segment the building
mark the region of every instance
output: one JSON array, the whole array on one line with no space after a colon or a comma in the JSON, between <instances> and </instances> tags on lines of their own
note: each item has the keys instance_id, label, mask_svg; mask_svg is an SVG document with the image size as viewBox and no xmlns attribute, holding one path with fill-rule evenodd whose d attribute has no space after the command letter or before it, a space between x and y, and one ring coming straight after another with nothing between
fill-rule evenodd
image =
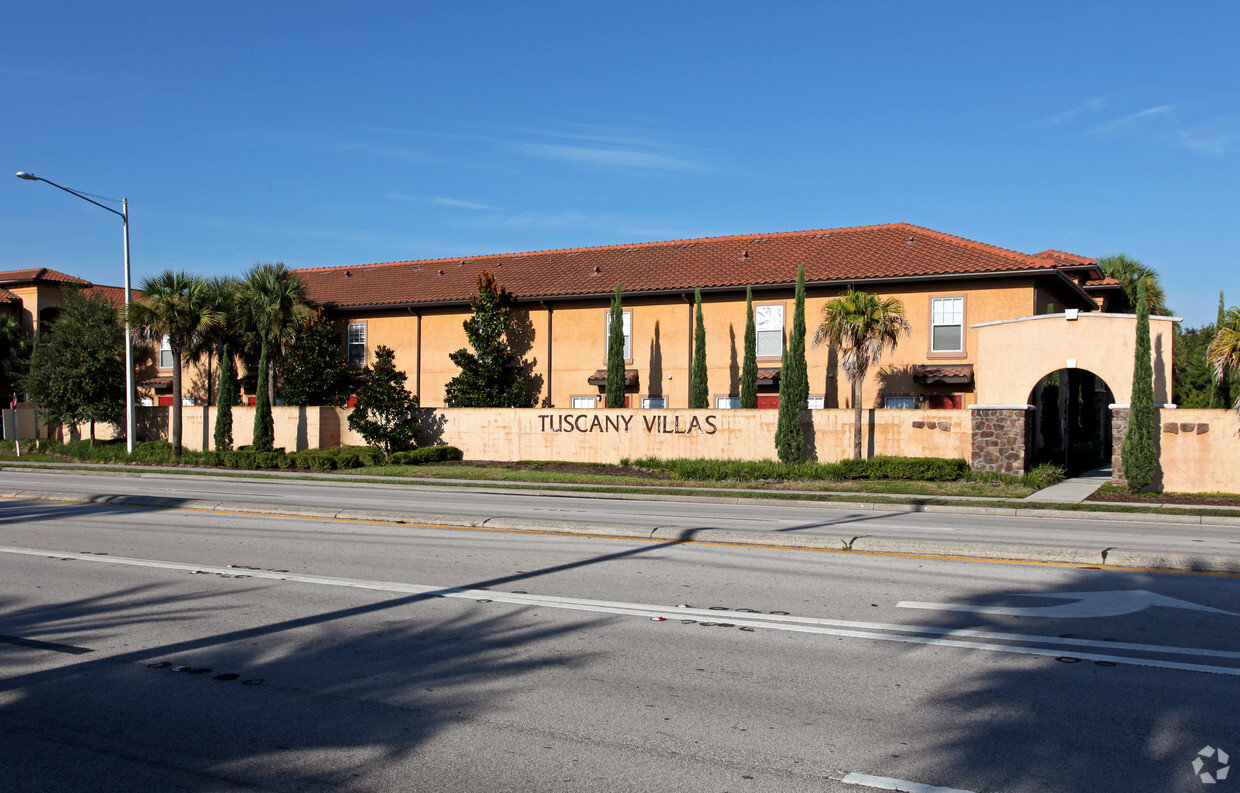
<instances>
[{"instance_id":1,"label":"building","mask_svg":"<svg viewBox=\"0 0 1240 793\"><path fill-rule=\"evenodd\" d=\"M871 375L863 390L863 406L960 408L976 400L978 386L992 362L980 359L978 325L1038 315L1104 311L1119 282L1105 278L1093 259L1053 250L1027 255L904 223L885 225L299 270L310 298L326 307L339 324L350 363L367 364L379 344L392 348L422 406L443 406L445 385L457 372L448 354L467 345L462 326L479 275L485 270L519 299L519 329L509 338L516 353L530 363L532 402L545 407L586 408L601 404L608 310L616 284L623 288L627 399L634 408L683 408L688 406L695 288L703 293L709 385L714 408L739 407L740 362L743 356L746 286L752 287L758 333L760 407L777 407L781 356L792 318L793 288L799 264L806 267L806 317L812 334L825 303L851 286L901 300L913 330ZM833 351L809 348L810 408L850 407L850 385L842 382Z\"/></svg>"}]
</instances>

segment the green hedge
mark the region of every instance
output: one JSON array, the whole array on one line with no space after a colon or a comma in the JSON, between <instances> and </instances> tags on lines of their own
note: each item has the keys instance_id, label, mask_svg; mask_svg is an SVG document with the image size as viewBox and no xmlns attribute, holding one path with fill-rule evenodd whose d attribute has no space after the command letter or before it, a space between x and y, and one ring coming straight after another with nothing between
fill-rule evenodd
<instances>
[{"instance_id":1,"label":"green hedge","mask_svg":"<svg viewBox=\"0 0 1240 793\"><path fill-rule=\"evenodd\" d=\"M463 459L463 452L458 448L446 445L440 445L420 448L408 451L396 452L389 457L387 463L391 465L418 465L432 462L449 461L455 461Z\"/></svg>"},{"instance_id":2,"label":"green hedge","mask_svg":"<svg viewBox=\"0 0 1240 793\"><path fill-rule=\"evenodd\" d=\"M848 459L833 463L804 462L786 463L771 460L759 461L735 461L679 458L667 460L645 458L632 462L635 467L664 472L677 479L707 481L790 481L867 479L876 480L951 481L969 478L970 464L962 459L942 458L876 456L868 460Z\"/></svg>"}]
</instances>

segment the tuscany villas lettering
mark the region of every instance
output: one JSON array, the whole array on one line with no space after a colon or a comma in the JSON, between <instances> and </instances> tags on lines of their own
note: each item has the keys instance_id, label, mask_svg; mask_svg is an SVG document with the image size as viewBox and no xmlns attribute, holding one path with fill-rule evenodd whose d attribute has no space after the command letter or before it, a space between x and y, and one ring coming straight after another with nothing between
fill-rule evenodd
<instances>
[{"instance_id":1,"label":"tuscany villas lettering","mask_svg":"<svg viewBox=\"0 0 1240 793\"><path fill-rule=\"evenodd\" d=\"M588 433L603 432L631 432L634 415L595 415L582 413L578 414L538 414L542 432ZM711 435L718 431L717 416L713 415L686 417L661 415L641 416L637 430L652 434L674 434L681 435L694 433Z\"/></svg>"}]
</instances>

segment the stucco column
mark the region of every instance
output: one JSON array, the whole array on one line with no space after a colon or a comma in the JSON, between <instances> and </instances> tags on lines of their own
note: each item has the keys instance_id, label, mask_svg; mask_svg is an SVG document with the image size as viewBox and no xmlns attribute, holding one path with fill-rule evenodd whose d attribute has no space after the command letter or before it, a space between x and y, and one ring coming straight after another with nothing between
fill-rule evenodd
<instances>
[{"instance_id":1,"label":"stucco column","mask_svg":"<svg viewBox=\"0 0 1240 793\"><path fill-rule=\"evenodd\" d=\"M971 405L972 417L972 443L971 466L974 470L1020 475L1025 472L1027 459L1027 415L1032 406L1024 404L992 404L988 405Z\"/></svg>"}]
</instances>

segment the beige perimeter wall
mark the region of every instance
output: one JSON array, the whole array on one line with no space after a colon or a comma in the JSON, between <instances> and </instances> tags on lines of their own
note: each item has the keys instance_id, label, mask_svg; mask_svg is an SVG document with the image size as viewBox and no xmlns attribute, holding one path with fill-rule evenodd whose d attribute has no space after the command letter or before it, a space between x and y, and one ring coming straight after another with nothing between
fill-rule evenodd
<instances>
[{"instance_id":1,"label":"beige perimeter wall","mask_svg":"<svg viewBox=\"0 0 1240 793\"><path fill-rule=\"evenodd\" d=\"M1240 493L1240 419L1234 410L1204 409L1157 410L1158 431L1157 435L1160 451L1161 486L1163 490L1175 492L1211 492Z\"/></svg>"},{"instance_id":2,"label":"beige perimeter wall","mask_svg":"<svg viewBox=\"0 0 1240 793\"><path fill-rule=\"evenodd\" d=\"M460 447L469 459L505 461L528 460L560 460L614 463L624 458L655 457L700 457L724 459L773 459L777 410L654 410L464 409L427 409L420 411L423 428L422 444L444 443ZM970 413L966 410L867 410L863 412L863 448L867 454L969 458L971 445ZM347 427L348 409L273 407L275 445L289 451L344 445L364 445L363 439ZM823 462L852 457L854 414L850 409L804 411L802 415L811 456ZM191 449L211 448L216 407L183 408L183 445ZM139 439L166 438L169 408L139 408ZM249 444L252 434L254 408L236 406L233 410L234 446Z\"/></svg>"}]
</instances>

